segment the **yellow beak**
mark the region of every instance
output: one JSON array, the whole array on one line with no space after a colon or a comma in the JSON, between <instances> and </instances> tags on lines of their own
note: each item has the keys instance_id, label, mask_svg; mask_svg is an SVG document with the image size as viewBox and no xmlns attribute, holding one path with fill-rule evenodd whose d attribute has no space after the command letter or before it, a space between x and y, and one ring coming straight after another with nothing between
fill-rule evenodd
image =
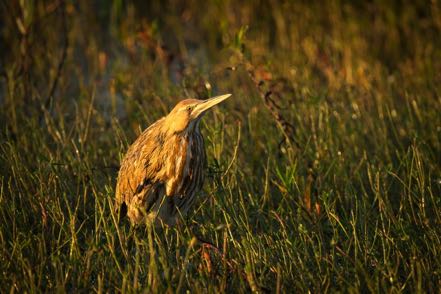
<instances>
[{"instance_id":1,"label":"yellow beak","mask_svg":"<svg viewBox=\"0 0 441 294\"><path fill-rule=\"evenodd\" d=\"M231 94L227 94L223 95L217 96L206 100L195 106L191 113L191 115L195 118L201 116L205 111L225 100L231 96Z\"/></svg>"}]
</instances>

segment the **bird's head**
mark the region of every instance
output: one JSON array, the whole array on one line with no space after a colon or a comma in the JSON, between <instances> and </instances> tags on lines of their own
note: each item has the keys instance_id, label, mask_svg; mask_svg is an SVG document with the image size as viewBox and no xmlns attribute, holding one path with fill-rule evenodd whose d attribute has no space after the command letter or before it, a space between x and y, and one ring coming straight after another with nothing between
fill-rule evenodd
<instances>
[{"instance_id":1,"label":"bird's head","mask_svg":"<svg viewBox=\"0 0 441 294\"><path fill-rule=\"evenodd\" d=\"M218 96L205 100L191 99L187 99L180 101L166 117L168 129L168 131L173 133L180 132L186 130L192 131L197 127L200 120L206 111L216 105L225 100L231 96L231 94L224 95Z\"/></svg>"}]
</instances>

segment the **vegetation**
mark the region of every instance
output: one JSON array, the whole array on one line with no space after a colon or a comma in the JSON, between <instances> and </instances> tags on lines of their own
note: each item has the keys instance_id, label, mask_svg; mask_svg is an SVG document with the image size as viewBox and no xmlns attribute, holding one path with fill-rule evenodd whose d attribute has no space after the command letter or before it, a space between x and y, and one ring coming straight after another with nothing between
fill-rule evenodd
<instances>
[{"instance_id":1,"label":"vegetation","mask_svg":"<svg viewBox=\"0 0 441 294\"><path fill-rule=\"evenodd\" d=\"M441 286L441 8L440 1L413 1L404 5L401 1L325 1L315 4L293 1L140 1L2 0L0 20L0 293L29 292L231 292L438 292ZM130 143L150 124L168 112L179 100L188 97L202 98L230 92L234 96L205 116L203 125L208 161L208 178L194 210L175 228L159 228L150 234L146 226L131 227L127 220L118 223L113 211L114 189L120 160Z\"/></svg>"}]
</instances>

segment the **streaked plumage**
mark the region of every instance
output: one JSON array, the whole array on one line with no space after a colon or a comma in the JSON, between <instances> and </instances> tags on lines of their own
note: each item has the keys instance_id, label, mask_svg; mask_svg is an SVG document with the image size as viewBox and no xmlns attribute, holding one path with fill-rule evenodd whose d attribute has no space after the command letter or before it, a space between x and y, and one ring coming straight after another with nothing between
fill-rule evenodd
<instances>
[{"instance_id":1,"label":"streaked plumage","mask_svg":"<svg viewBox=\"0 0 441 294\"><path fill-rule=\"evenodd\" d=\"M126 212L132 223L139 223L144 221L174 225L181 216L186 214L194 200L197 193L201 190L204 179L204 169L206 158L203 139L199 129L200 120L206 110L228 98L231 94L227 94L206 100L188 99L179 102L168 115L158 120L143 132L129 148L122 161L118 177L116 189L116 205L122 214Z\"/></svg>"}]
</instances>

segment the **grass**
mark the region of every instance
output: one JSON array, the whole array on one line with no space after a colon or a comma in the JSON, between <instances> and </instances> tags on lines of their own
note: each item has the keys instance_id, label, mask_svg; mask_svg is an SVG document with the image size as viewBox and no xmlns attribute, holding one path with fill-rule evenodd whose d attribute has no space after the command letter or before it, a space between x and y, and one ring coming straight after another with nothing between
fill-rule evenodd
<instances>
[{"instance_id":1,"label":"grass","mask_svg":"<svg viewBox=\"0 0 441 294\"><path fill-rule=\"evenodd\" d=\"M335 1L307 5L293 2L172 1L171 2L112 1L45 1L1 2L0 118L0 292L211 292L438 292L441 287L441 43L441 7L437 1L403 5L393 2L354 3ZM231 92L234 97L205 116L203 128L209 164L204 191L190 214L178 228L163 228L150 232L146 226L131 227L127 221L118 224L113 213L114 188L120 160L129 145L143 129L170 110L183 97L202 97Z\"/></svg>"}]
</instances>

